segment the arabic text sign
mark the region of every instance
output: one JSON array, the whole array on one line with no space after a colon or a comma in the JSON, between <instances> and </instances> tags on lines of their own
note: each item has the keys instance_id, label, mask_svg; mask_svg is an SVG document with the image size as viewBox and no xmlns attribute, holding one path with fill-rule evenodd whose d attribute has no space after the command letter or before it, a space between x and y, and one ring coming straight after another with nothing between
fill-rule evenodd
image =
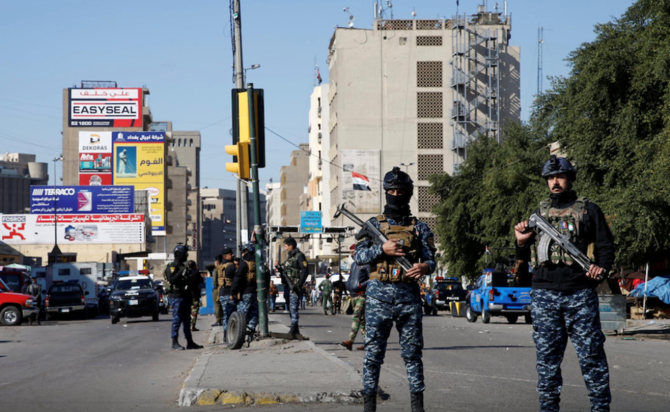
<instances>
[{"instance_id":1,"label":"arabic text sign","mask_svg":"<svg viewBox=\"0 0 670 412\"><path fill-rule=\"evenodd\" d=\"M146 190L150 192L151 206L152 234L158 236L165 235L165 217L164 204L165 198L164 183L166 166L165 161L165 132L113 132L113 176L114 184L121 184L134 185L136 190Z\"/></svg>"},{"instance_id":2,"label":"arabic text sign","mask_svg":"<svg viewBox=\"0 0 670 412\"><path fill-rule=\"evenodd\" d=\"M77 89L69 89L69 127L142 127L142 88L111 88Z\"/></svg>"},{"instance_id":3,"label":"arabic text sign","mask_svg":"<svg viewBox=\"0 0 670 412\"><path fill-rule=\"evenodd\" d=\"M300 233L322 233L322 212L318 211L300 211L301 216Z\"/></svg>"},{"instance_id":4,"label":"arabic text sign","mask_svg":"<svg viewBox=\"0 0 670 412\"><path fill-rule=\"evenodd\" d=\"M58 214L99 214L134 213L134 186L60 186L56 188L48 186L31 186L31 214L54 214L54 197Z\"/></svg>"},{"instance_id":5,"label":"arabic text sign","mask_svg":"<svg viewBox=\"0 0 670 412\"><path fill-rule=\"evenodd\" d=\"M144 214L114 214L112 215L58 215L58 221L56 229L56 235L60 244L136 244L145 242L145 229ZM54 230L54 215L1 215L0 220L0 243L21 245L22 244L53 244Z\"/></svg>"}]
</instances>

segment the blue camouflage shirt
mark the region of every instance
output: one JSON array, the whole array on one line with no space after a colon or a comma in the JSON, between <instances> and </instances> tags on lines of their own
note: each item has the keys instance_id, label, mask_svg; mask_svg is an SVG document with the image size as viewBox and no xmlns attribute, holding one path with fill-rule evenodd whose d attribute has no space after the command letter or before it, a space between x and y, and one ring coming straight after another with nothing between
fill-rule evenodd
<instances>
[{"instance_id":1,"label":"blue camouflage shirt","mask_svg":"<svg viewBox=\"0 0 670 412\"><path fill-rule=\"evenodd\" d=\"M384 283L378 280L373 280L368 283L366 291L367 296L386 302L392 303L394 302L403 303L407 302L416 303L420 300L420 290L418 284L394 283ZM419 220L415 225L415 230L420 242L420 262L411 262L414 263L426 263L429 267L428 275L434 272L436 268L435 256L434 235L426 223ZM374 265L379 257L383 255L382 245L376 245L373 241L368 238L363 238L356 245L354 256L354 261L359 265ZM412 223L412 217L406 217L398 221L388 217L386 218L389 225L408 226ZM369 220L376 228L381 229L381 225L375 216Z\"/></svg>"}]
</instances>

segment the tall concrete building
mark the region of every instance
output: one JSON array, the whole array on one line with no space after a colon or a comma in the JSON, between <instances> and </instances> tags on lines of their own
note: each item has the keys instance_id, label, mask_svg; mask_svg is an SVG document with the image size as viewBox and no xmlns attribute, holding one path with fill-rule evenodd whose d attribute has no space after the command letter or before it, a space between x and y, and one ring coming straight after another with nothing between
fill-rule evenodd
<instances>
[{"instance_id":1,"label":"tall concrete building","mask_svg":"<svg viewBox=\"0 0 670 412\"><path fill-rule=\"evenodd\" d=\"M301 210L316 211L322 212L322 226L329 226L332 218L330 191L331 170L329 165L330 155L330 136L328 128L330 114L327 102L329 94L329 87L327 83L315 87L310 97L309 124L308 128L309 140L309 150L312 155L309 159L308 184L307 192L301 196ZM303 250L307 257L313 259L321 255L331 254L333 243L328 243L323 235L313 235Z\"/></svg>"},{"instance_id":2,"label":"tall concrete building","mask_svg":"<svg viewBox=\"0 0 670 412\"><path fill-rule=\"evenodd\" d=\"M47 185L49 177L48 172L48 163L44 163L36 162L36 156L31 154L13 153L6 153L0 156L0 214L14 214L29 213L30 209L30 185Z\"/></svg>"},{"instance_id":3,"label":"tall concrete building","mask_svg":"<svg viewBox=\"0 0 670 412\"><path fill-rule=\"evenodd\" d=\"M330 144L330 210L340 203L346 203L365 220L383 211L384 197L381 180L385 172L403 164L417 186L410 206L414 214L434 226L435 220L430 212L436 201L428 192L428 176L441 173L456 173L466 154L467 142L479 138L500 139L504 134L505 121L518 121L520 116L519 47L509 45L511 20L505 13L488 12L480 5L477 14L445 20L375 20L373 30L337 28L329 44L329 91L328 95ZM353 185L354 172L369 180L370 191L355 190ZM350 225L345 218L331 221L333 225Z\"/></svg>"}]
</instances>

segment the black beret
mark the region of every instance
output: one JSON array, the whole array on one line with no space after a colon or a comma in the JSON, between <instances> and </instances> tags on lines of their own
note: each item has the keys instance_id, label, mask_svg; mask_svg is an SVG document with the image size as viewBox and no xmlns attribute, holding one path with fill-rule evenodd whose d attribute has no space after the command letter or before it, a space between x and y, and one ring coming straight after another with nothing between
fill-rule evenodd
<instances>
[{"instance_id":1,"label":"black beret","mask_svg":"<svg viewBox=\"0 0 670 412\"><path fill-rule=\"evenodd\" d=\"M297 242L296 241L293 237L290 237L284 240L284 244L286 245L295 246L293 247L297 246Z\"/></svg>"},{"instance_id":2,"label":"black beret","mask_svg":"<svg viewBox=\"0 0 670 412\"><path fill-rule=\"evenodd\" d=\"M229 254L233 254L233 250L231 248L227 247L225 248L224 248L221 254L224 256Z\"/></svg>"}]
</instances>

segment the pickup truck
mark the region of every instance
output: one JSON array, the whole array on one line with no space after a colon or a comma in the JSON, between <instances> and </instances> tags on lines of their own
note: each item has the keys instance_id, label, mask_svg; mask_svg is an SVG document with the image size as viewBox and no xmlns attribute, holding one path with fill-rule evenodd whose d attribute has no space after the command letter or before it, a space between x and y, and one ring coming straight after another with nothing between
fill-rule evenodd
<instances>
[{"instance_id":1,"label":"pickup truck","mask_svg":"<svg viewBox=\"0 0 670 412\"><path fill-rule=\"evenodd\" d=\"M46 295L45 302L46 320L52 320L56 315L69 314L77 314L83 319L88 319L88 313L85 296L89 294L89 291L84 291L81 285L76 281L54 281Z\"/></svg>"},{"instance_id":2,"label":"pickup truck","mask_svg":"<svg viewBox=\"0 0 670 412\"><path fill-rule=\"evenodd\" d=\"M14 293L6 283L0 278L0 324L7 326L17 326L21 324L26 317L39 313L39 308L36 306L32 296L19 293Z\"/></svg>"},{"instance_id":3,"label":"pickup truck","mask_svg":"<svg viewBox=\"0 0 670 412\"><path fill-rule=\"evenodd\" d=\"M514 278L503 268L499 266L495 269L485 269L483 274L477 281L473 289L468 294L466 298L466 318L468 322L474 323L481 314L482 322L486 324L490 322L492 316L505 316L510 324L515 324L520 316L524 316L525 322L529 324L533 322L530 313L531 299L530 292L532 287L528 286L515 284Z\"/></svg>"},{"instance_id":4,"label":"pickup truck","mask_svg":"<svg viewBox=\"0 0 670 412\"><path fill-rule=\"evenodd\" d=\"M465 301L467 292L457 278L453 277L443 278L445 277L436 277L432 288L427 292L430 296L430 302L436 315L438 310L450 310L449 303L453 301L454 302Z\"/></svg>"}]
</instances>

